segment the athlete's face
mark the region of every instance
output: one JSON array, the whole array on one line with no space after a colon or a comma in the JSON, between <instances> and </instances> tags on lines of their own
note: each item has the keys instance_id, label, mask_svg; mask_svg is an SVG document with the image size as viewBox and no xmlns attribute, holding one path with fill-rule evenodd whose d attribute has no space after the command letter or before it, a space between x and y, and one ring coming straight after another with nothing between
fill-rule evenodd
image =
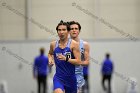
<instances>
[{"instance_id":1,"label":"athlete's face","mask_svg":"<svg viewBox=\"0 0 140 93\"><path fill-rule=\"evenodd\" d=\"M74 25L70 25L70 34L71 38L75 38L78 37L80 30L79 32L79 28L77 24L72 24Z\"/></svg>"},{"instance_id":2,"label":"athlete's face","mask_svg":"<svg viewBox=\"0 0 140 93\"><path fill-rule=\"evenodd\" d=\"M58 27L58 31L57 32L60 39L63 40L67 38L69 33L66 26L65 25L61 25Z\"/></svg>"}]
</instances>

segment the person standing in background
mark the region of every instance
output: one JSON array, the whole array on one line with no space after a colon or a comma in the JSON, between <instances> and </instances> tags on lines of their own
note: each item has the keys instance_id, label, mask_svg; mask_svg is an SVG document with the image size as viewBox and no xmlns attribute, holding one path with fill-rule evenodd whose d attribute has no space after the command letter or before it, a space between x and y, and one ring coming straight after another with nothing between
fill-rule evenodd
<instances>
[{"instance_id":1,"label":"person standing in background","mask_svg":"<svg viewBox=\"0 0 140 93\"><path fill-rule=\"evenodd\" d=\"M113 69L114 68L113 63L110 59L110 55L109 53L106 54L106 58L103 62L101 71L102 73L102 86L105 92L107 89L108 93L111 93L111 81L112 77ZM105 83L106 79L108 82L108 89L106 88Z\"/></svg>"},{"instance_id":2,"label":"person standing in background","mask_svg":"<svg viewBox=\"0 0 140 93\"><path fill-rule=\"evenodd\" d=\"M44 55L45 51L45 49L44 48L40 48L40 55L36 57L34 62L33 69L33 75L36 80L37 80L38 86L38 93L48 93L46 92L47 88L47 74L48 70L47 72L48 66L48 57ZM43 92L41 92L42 90L40 89L43 89Z\"/></svg>"}]
</instances>

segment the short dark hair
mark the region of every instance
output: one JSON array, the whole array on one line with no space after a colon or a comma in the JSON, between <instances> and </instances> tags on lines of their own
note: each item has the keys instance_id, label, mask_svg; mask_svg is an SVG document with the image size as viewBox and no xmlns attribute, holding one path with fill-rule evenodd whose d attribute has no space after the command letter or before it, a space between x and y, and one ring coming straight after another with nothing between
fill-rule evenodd
<instances>
[{"instance_id":1,"label":"short dark hair","mask_svg":"<svg viewBox=\"0 0 140 93\"><path fill-rule=\"evenodd\" d=\"M40 54L44 54L45 50L42 46L40 49Z\"/></svg>"},{"instance_id":2,"label":"short dark hair","mask_svg":"<svg viewBox=\"0 0 140 93\"><path fill-rule=\"evenodd\" d=\"M106 58L110 58L110 54L108 53L106 53Z\"/></svg>"},{"instance_id":3,"label":"short dark hair","mask_svg":"<svg viewBox=\"0 0 140 93\"><path fill-rule=\"evenodd\" d=\"M78 22L72 21L71 22L70 20L69 25L73 25L74 24L78 25L79 29L79 32L81 30L81 26Z\"/></svg>"},{"instance_id":4,"label":"short dark hair","mask_svg":"<svg viewBox=\"0 0 140 93\"><path fill-rule=\"evenodd\" d=\"M70 28L68 22L63 22L63 21L62 19L58 25L57 25L56 29L58 32L58 27L61 25L65 25L66 26L68 31L70 31Z\"/></svg>"}]
</instances>

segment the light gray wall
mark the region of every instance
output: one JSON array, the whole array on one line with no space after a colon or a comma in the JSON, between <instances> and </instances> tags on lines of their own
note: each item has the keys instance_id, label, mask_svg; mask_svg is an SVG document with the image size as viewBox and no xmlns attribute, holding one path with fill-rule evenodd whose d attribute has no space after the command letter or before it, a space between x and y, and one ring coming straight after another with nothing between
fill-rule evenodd
<instances>
[{"instance_id":1,"label":"light gray wall","mask_svg":"<svg viewBox=\"0 0 140 93\"><path fill-rule=\"evenodd\" d=\"M113 89L114 93L126 93L127 88L128 84L127 79L130 77L135 77L137 80L137 87L140 88L139 83L140 77L139 70L140 62L139 64L140 56L139 58L140 52L140 48L139 50L140 45L140 41L135 42L133 41L119 41L100 40L96 40L92 42L90 41L89 40L91 51L90 49L90 54L93 59L98 60L96 61L91 60L90 63L90 89L91 89L90 93L100 93L102 92L101 83L101 74L100 76L101 63L104 59L104 56L106 52L110 52L111 56L111 58L113 61L115 65L115 72L113 76ZM0 82L1 80L5 80L7 81L8 89L9 93L31 93L31 91L36 91L36 81L33 79L32 74L32 64L34 57L38 55L38 49L43 46L45 47L47 52L48 52L49 46L49 41L26 41L20 42L17 41L13 42L0 42ZM49 81L50 90L52 89L51 86L52 88L51 81L52 82L51 78L49 78L51 82L50 83ZM22 65L22 69L19 69L20 65ZM50 77L54 76L53 75L52 73ZM25 60L21 60L22 57Z\"/></svg>"},{"instance_id":2,"label":"light gray wall","mask_svg":"<svg viewBox=\"0 0 140 93\"><path fill-rule=\"evenodd\" d=\"M24 16L25 14L25 1L23 0L1 0L0 3L0 40L24 40L25 38L25 19L20 16L17 14L15 13L21 12Z\"/></svg>"},{"instance_id":3,"label":"light gray wall","mask_svg":"<svg viewBox=\"0 0 140 93\"><path fill-rule=\"evenodd\" d=\"M105 1L103 0L58 0L60 1L52 0L40 0L42 1L36 0L1 0L0 3L0 40L22 40L26 38L26 19L28 19L23 17L26 16L27 12L26 8L27 4L26 1L29 1L28 6L29 4L29 17L28 21L30 21L30 28L27 34L28 34L28 39L47 39L50 35L49 30L56 32L55 29L56 26L59 22L61 20L67 21L72 20L78 21L81 25L82 26L81 37L85 39L102 39L111 38L109 39L116 38L125 38L129 34L134 36L135 37L139 37L140 35L140 31L139 33L140 27L140 17L139 19L140 11L139 13L140 5L140 1L138 0L116 0L118 1L112 0ZM12 6L10 7L15 10L9 10L6 6ZM124 33L122 36L121 32L116 31L116 28L123 32ZM6 4L4 7L2 2L6 2ZM103 18L104 22L99 19ZM18 10L18 13L13 12ZM46 31L45 28L46 28L50 29Z\"/></svg>"},{"instance_id":4,"label":"light gray wall","mask_svg":"<svg viewBox=\"0 0 140 93\"><path fill-rule=\"evenodd\" d=\"M136 37L139 37L139 32L140 18L138 16L140 13L138 10L140 7L140 1L138 0L106 0L108 1L100 0L95 0L95 11L93 11L96 15L103 19L104 19L105 22L99 21L100 22L95 21L95 25L96 37L99 38L116 38L120 37L121 38L125 38L125 35L120 34L114 27L115 27L124 32L127 34L128 33Z\"/></svg>"}]
</instances>

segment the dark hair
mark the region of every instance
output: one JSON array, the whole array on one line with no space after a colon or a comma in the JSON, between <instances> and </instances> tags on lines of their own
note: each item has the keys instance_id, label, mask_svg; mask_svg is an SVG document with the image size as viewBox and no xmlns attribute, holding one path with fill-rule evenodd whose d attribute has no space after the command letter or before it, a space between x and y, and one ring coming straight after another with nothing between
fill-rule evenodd
<instances>
[{"instance_id":1,"label":"dark hair","mask_svg":"<svg viewBox=\"0 0 140 93\"><path fill-rule=\"evenodd\" d=\"M58 25L57 25L56 29L58 32L58 27L61 25L65 25L66 26L68 31L70 31L70 28L68 22L63 22L63 21L62 19Z\"/></svg>"},{"instance_id":2,"label":"dark hair","mask_svg":"<svg viewBox=\"0 0 140 93\"><path fill-rule=\"evenodd\" d=\"M106 53L106 58L110 58L110 54L108 53Z\"/></svg>"},{"instance_id":3,"label":"dark hair","mask_svg":"<svg viewBox=\"0 0 140 93\"><path fill-rule=\"evenodd\" d=\"M40 49L40 54L44 54L45 50L42 46Z\"/></svg>"},{"instance_id":4,"label":"dark hair","mask_svg":"<svg viewBox=\"0 0 140 93\"><path fill-rule=\"evenodd\" d=\"M73 25L74 24L78 25L79 31L81 30L81 26L78 22L72 21L68 22L70 24L68 25Z\"/></svg>"}]
</instances>

